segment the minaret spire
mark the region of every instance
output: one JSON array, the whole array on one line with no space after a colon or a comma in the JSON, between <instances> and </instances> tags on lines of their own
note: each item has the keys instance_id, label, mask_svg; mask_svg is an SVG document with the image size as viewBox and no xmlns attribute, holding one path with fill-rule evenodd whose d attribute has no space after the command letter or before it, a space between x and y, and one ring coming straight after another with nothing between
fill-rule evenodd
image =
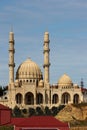
<instances>
[{"instance_id":1,"label":"minaret spire","mask_svg":"<svg viewBox=\"0 0 87 130\"><path fill-rule=\"evenodd\" d=\"M9 83L15 82L14 81L14 69L15 65L14 60L14 55L15 51L14 46L14 34L12 30L12 27L11 30L9 34Z\"/></svg>"},{"instance_id":2,"label":"minaret spire","mask_svg":"<svg viewBox=\"0 0 87 130\"><path fill-rule=\"evenodd\" d=\"M81 88L85 87L84 86L83 78L81 78Z\"/></svg>"},{"instance_id":3,"label":"minaret spire","mask_svg":"<svg viewBox=\"0 0 87 130\"><path fill-rule=\"evenodd\" d=\"M11 31L9 32L13 32L13 26L11 24Z\"/></svg>"},{"instance_id":4,"label":"minaret spire","mask_svg":"<svg viewBox=\"0 0 87 130\"><path fill-rule=\"evenodd\" d=\"M50 81L49 76L49 69L50 65L49 58L49 51L50 53L49 44L50 42L49 37L49 33L47 32L45 32L44 37L44 49L43 54L44 52L44 66L43 64L44 70L44 81L45 83L49 83L49 79Z\"/></svg>"}]
</instances>

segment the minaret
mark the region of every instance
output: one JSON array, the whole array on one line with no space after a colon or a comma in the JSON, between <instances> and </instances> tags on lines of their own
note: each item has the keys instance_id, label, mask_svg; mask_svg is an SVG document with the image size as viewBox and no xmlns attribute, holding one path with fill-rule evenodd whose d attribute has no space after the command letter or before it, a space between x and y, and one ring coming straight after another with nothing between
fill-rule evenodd
<instances>
[{"instance_id":1,"label":"minaret","mask_svg":"<svg viewBox=\"0 0 87 130\"><path fill-rule=\"evenodd\" d=\"M44 81L45 83L49 83L49 79L50 81L49 76L49 69L50 65L49 58L49 51L50 53L49 44L50 40L49 39L49 33L47 32L45 32L44 37L44 48L43 52L44 54L44 66L43 64L44 70Z\"/></svg>"},{"instance_id":2,"label":"minaret","mask_svg":"<svg viewBox=\"0 0 87 130\"><path fill-rule=\"evenodd\" d=\"M84 83L82 77L81 79L81 88L85 87L84 86Z\"/></svg>"},{"instance_id":3,"label":"minaret","mask_svg":"<svg viewBox=\"0 0 87 130\"><path fill-rule=\"evenodd\" d=\"M13 83L14 81L14 69L15 65L14 60L14 55L15 51L14 46L14 33L11 31L9 34L9 83Z\"/></svg>"}]
</instances>

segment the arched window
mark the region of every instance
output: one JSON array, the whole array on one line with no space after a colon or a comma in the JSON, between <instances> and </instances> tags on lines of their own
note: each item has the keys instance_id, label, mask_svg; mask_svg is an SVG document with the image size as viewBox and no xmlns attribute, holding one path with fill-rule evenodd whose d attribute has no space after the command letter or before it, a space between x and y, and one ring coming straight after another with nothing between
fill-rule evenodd
<instances>
[{"instance_id":1,"label":"arched window","mask_svg":"<svg viewBox=\"0 0 87 130\"><path fill-rule=\"evenodd\" d=\"M35 82L35 80L32 81Z\"/></svg>"},{"instance_id":2,"label":"arched window","mask_svg":"<svg viewBox=\"0 0 87 130\"><path fill-rule=\"evenodd\" d=\"M28 80L25 81L28 83Z\"/></svg>"},{"instance_id":3,"label":"arched window","mask_svg":"<svg viewBox=\"0 0 87 130\"><path fill-rule=\"evenodd\" d=\"M37 96L37 104L42 104L43 102L43 95L40 93L38 93Z\"/></svg>"},{"instance_id":4,"label":"arched window","mask_svg":"<svg viewBox=\"0 0 87 130\"><path fill-rule=\"evenodd\" d=\"M75 94L73 98L73 102L74 104L78 104L79 102L79 95L77 94Z\"/></svg>"},{"instance_id":5,"label":"arched window","mask_svg":"<svg viewBox=\"0 0 87 130\"><path fill-rule=\"evenodd\" d=\"M22 80L20 80L20 84L19 86L20 88L22 84Z\"/></svg>"},{"instance_id":6,"label":"arched window","mask_svg":"<svg viewBox=\"0 0 87 130\"><path fill-rule=\"evenodd\" d=\"M38 80L36 80L36 86L38 86Z\"/></svg>"},{"instance_id":7,"label":"arched window","mask_svg":"<svg viewBox=\"0 0 87 130\"><path fill-rule=\"evenodd\" d=\"M64 104L68 104L70 100L70 94L66 92L64 94L63 92L62 99L62 103Z\"/></svg>"},{"instance_id":8,"label":"arched window","mask_svg":"<svg viewBox=\"0 0 87 130\"><path fill-rule=\"evenodd\" d=\"M28 105L33 105L34 103L34 96L31 92L27 92L29 93L26 93L25 98L25 104Z\"/></svg>"},{"instance_id":9,"label":"arched window","mask_svg":"<svg viewBox=\"0 0 87 130\"><path fill-rule=\"evenodd\" d=\"M32 80L30 80L30 83L32 83Z\"/></svg>"},{"instance_id":10,"label":"arched window","mask_svg":"<svg viewBox=\"0 0 87 130\"><path fill-rule=\"evenodd\" d=\"M16 102L17 104L21 104L22 102L22 94L18 93L16 96Z\"/></svg>"},{"instance_id":11,"label":"arched window","mask_svg":"<svg viewBox=\"0 0 87 130\"><path fill-rule=\"evenodd\" d=\"M52 101L53 104L57 104L58 102L58 95L56 94L54 94L52 100Z\"/></svg>"}]
</instances>

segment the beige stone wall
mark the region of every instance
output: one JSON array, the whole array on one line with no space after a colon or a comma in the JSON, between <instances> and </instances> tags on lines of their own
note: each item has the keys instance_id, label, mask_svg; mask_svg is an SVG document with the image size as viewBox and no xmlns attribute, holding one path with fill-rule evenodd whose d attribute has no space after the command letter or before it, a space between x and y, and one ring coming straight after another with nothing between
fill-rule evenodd
<instances>
[{"instance_id":1,"label":"beige stone wall","mask_svg":"<svg viewBox=\"0 0 87 130\"><path fill-rule=\"evenodd\" d=\"M38 104L36 104L36 93L39 93L43 95L43 103L40 105L45 106L49 106L50 108L54 106L56 106L56 107L60 105L61 103L62 105L62 97L63 93L67 92L70 96L70 101L67 103L73 103L73 97L75 93L76 95L76 92L79 96L79 102L81 102L81 98L82 94L80 89L78 88L79 89L75 89L77 88L69 89L55 88L47 89L51 87L50 86L48 83L47 86L43 87L38 87L34 84L25 84L24 86L24 84L21 86L15 86L15 83L11 83L13 84L9 84L8 97L8 101L0 102L7 105L11 107L11 108L15 108L14 107L16 104L17 106L15 96L19 93L22 95L23 99L23 100L22 104L18 105L21 107L34 107L38 106ZM25 98L25 94L29 92L31 92L34 96L34 104L33 106L31 105L25 105L25 100L24 102ZM52 103L53 99L53 95L55 94L58 95L58 102L56 103ZM47 96L48 94L48 98Z\"/></svg>"},{"instance_id":2,"label":"beige stone wall","mask_svg":"<svg viewBox=\"0 0 87 130\"><path fill-rule=\"evenodd\" d=\"M87 127L71 127L70 130L87 130Z\"/></svg>"}]
</instances>

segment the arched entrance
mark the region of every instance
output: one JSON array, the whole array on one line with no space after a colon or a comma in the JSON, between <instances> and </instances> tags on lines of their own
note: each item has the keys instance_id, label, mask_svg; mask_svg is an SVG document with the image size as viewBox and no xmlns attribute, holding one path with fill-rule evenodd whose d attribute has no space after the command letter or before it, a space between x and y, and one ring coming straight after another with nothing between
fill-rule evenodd
<instances>
[{"instance_id":1,"label":"arched entrance","mask_svg":"<svg viewBox=\"0 0 87 130\"><path fill-rule=\"evenodd\" d=\"M42 104L43 102L43 95L40 93L38 93L37 96L37 104Z\"/></svg>"},{"instance_id":2,"label":"arched entrance","mask_svg":"<svg viewBox=\"0 0 87 130\"><path fill-rule=\"evenodd\" d=\"M21 104L23 99L22 94L19 93L15 95L17 96L14 98L16 98L16 102L17 104Z\"/></svg>"},{"instance_id":3,"label":"arched entrance","mask_svg":"<svg viewBox=\"0 0 87 130\"><path fill-rule=\"evenodd\" d=\"M57 104L58 102L58 95L56 94L54 94L52 100L52 101L53 104Z\"/></svg>"},{"instance_id":4,"label":"arched entrance","mask_svg":"<svg viewBox=\"0 0 87 130\"><path fill-rule=\"evenodd\" d=\"M63 92L62 99L62 103L64 104L68 104L70 100L70 94L66 92L64 94Z\"/></svg>"},{"instance_id":5,"label":"arched entrance","mask_svg":"<svg viewBox=\"0 0 87 130\"><path fill-rule=\"evenodd\" d=\"M31 92L27 92L29 93L26 93L25 98L25 104L28 105L33 105L34 103L34 96Z\"/></svg>"},{"instance_id":6,"label":"arched entrance","mask_svg":"<svg viewBox=\"0 0 87 130\"><path fill-rule=\"evenodd\" d=\"M78 104L79 102L79 95L77 94L75 94L73 98L73 102L74 104Z\"/></svg>"}]
</instances>

